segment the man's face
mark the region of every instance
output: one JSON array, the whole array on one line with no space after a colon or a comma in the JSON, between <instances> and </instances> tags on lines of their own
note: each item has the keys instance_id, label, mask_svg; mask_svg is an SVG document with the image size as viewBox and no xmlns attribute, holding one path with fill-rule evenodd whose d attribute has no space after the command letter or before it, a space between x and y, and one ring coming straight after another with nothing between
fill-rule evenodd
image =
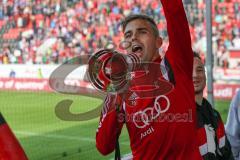
<instances>
[{"instance_id":1,"label":"man's face","mask_svg":"<svg viewBox=\"0 0 240 160\"><path fill-rule=\"evenodd\" d=\"M162 43L162 39L159 37L155 36L152 28L150 24L145 20L140 19L136 19L129 22L126 27L124 33L124 37L125 41L131 42L131 44L127 49L128 54L131 53L138 55L143 62L148 62L152 61L157 57L159 56L158 50Z\"/></svg>"},{"instance_id":2,"label":"man's face","mask_svg":"<svg viewBox=\"0 0 240 160\"><path fill-rule=\"evenodd\" d=\"M206 79L204 66L200 59L196 57L194 57L193 70L193 81L195 94L197 94L203 92L204 89L206 85Z\"/></svg>"}]
</instances>

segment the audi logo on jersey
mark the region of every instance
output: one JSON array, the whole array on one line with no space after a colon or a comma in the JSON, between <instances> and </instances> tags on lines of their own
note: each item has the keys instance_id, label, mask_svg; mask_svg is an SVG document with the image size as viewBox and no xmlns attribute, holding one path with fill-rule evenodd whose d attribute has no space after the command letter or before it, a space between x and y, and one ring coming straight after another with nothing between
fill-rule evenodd
<instances>
[{"instance_id":1,"label":"audi logo on jersey","mask_svg":"<svg viewBox=\"0 0 240 160\"><path fill-rule=\"evenodd\" d=\"M155 97L154 105L153 107L149 107L144 109L145 110L139 111L133 114L133 122L137 128L144 128L149 125L150 125L150 123L154 121L157 117L159 117L161 113L165 113L169 108L170 106L170 102L167 96L163 95L162 95ZM160 101L165 101L165 102L164 106L161 105Z\"/></svg>"}]
</instances>

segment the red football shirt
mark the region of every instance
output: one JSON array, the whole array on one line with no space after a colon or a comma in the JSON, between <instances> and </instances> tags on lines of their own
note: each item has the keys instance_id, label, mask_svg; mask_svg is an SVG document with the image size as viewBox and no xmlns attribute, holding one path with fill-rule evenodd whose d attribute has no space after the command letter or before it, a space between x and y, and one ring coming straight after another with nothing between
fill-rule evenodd
<instances>
[{"instance_id":1,"label":"red football shirt","mask_svg":"<svg viewBox=\"0 0 240 160\"><path fill-rule=\"evenodd\" d=\"M187 21L182 2L182 0L161 0L167 22L167 26L169 38L169 47L165 57L168 62L170 67L165 70L172 70L172 77L174 77L174 84L170 85L170 79L169 74L166 74L160 69L149 77L161 79L159 87L159 95L154 97L140 98L139 94L144 92L138 92L137 88L128 96L123 101L119 101L120 98L113 95L108 95L106 98L99 125L96 136L96 145L98 150L105 155L113 151L116 143L116 138L120 133L124 123L123 118L127 127L130 139L130 143L133 156L133 159L160 160L198 160L202 159L200 155L196 140L196 135L197 131L196 124L196 111L194 95L194 90L192 80L193 56L191 45L191 40ZM112 109L117 104L121 104L123 109L117 114L116 110ZM155 61L161 69L165 60L159 60L161 59ZM134 84L142 83L141 80L134 80ZM146 84L150 84L155 83L155 80L151 81L147 81ZM160 84L166 84L165 86Z\"/></svg>"}]
</instances>

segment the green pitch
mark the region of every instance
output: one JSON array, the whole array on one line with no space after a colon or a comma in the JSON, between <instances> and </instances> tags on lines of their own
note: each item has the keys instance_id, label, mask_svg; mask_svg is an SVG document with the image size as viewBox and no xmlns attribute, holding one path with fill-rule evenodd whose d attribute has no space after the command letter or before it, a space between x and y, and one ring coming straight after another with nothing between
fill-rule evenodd
<instances>
[{"instance_id":1,"label":"green pitch","mask_svg":"<svg viewBox=\"0 0 240 160\"><path fill-rule=\"evenodd\" d=\"M114 154L104 157L99 154L95 146L95 133L98 126L99 117L89 121L64 121L59 119L55 114L55 107L58 102L65 99L69 99L74 101L70 111L73 113L80 113L88 111L94 108L102 103L102 100L81 96L74 96L55 93L47 93L41 92L37 93L29 92L12 92L0 91L0 110L20 141L30 160L86 160L113 159ZM122 155L130 152L128 136L125 128L124 127L120 139L120 144ZM229 101L216 101L216 107L220 112L225 122L228 114Z\"/></svg>"}]
</instances>

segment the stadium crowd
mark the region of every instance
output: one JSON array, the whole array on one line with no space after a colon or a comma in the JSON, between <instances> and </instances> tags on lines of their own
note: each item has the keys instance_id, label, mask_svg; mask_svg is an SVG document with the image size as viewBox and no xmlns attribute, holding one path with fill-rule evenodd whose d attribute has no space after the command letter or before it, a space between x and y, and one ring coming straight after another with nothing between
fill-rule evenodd
<instances>
[{"instance_id":1,"label":"stadium crowd","mask_svg":"<svg viewBox=\"0 0 240 160\"><path fill-rule=\"evenodd\" d=\"M131 13L145 13L152 16L156 21L161 34L165 37L167 34L165 21L162 8L157 0L152 0L148 1L142 0L93 0L89 1L85 0L70 0L66 1L58 0L35 0L34 2L29 0L4 0L0 2L0 21L14 21L14 28L18 28L23 29L17 32L17 47L11 47L6 42L0 50L0 63L6 64L10 63L29 64L56 64L64 62L73 57L81 55L83 58L80 60L85 63L89 55L95 52L97 48L108 47L114 44L117 48L122 39L120 24L123 17ZM240 49L240 0L213 0L213 43L214 65L226 68L230 65L228 59L230 49ZM185 8L187 12L194 49L201 53L203 59L206 53L206 33L205 4L203 0L185 0ZM166 50L168 40L164 39L164 45L162 53ZM236 67L240 67L239 63Z\"/></svg>"}]
</instances>

